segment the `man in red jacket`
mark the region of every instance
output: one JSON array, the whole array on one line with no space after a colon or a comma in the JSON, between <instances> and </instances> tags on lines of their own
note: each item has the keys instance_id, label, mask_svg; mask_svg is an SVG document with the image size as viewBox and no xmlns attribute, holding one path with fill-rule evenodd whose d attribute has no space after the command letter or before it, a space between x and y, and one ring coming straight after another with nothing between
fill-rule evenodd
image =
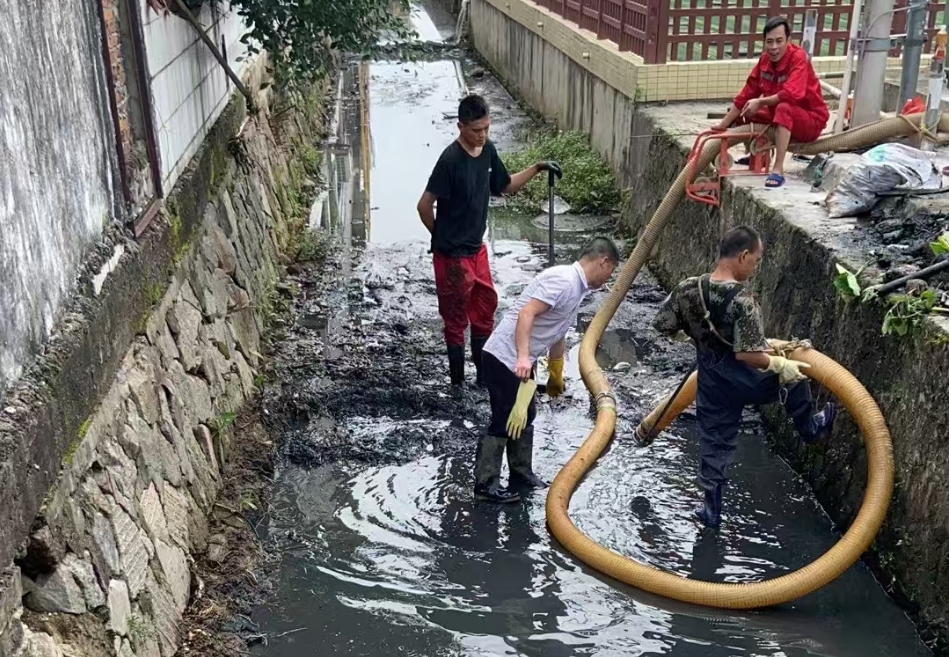
<instances>
[{"instance_id":1,"label":"man in red jacket","mask_svg":"<svg viewBox=\"0 0 951 657\"><path fill-rule=\"evenodd\" d=\"M776 158L766 181L766 187L781 187L784 183L784 160L791 138L802 144L815 141L824 129L829 117L829 111L824 101L818 79L804 50L790 42L790 25L784 17L773 17L768 20L764 29L764 51L748 78L745 86L735 98L728 113L715 129L724 130L734 125L750 123L771 125L775 130Z\"/></svg>"}]
</instances>

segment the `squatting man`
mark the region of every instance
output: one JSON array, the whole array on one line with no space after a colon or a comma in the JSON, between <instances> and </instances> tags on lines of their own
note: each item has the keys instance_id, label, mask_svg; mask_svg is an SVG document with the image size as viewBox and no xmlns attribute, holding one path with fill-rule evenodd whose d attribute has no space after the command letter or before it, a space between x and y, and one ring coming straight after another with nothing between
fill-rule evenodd
<instances>
[{"instance_id":1,"label":"squatting man","mask_svg":"<svg viewBox=\"0 0 951 657\"><path fill-rule=\"evenodd\" d=\"M805 51L790 42L790 27L786 18L774 17L768 20L763 31L764 51L748 77L746 84L735 98L725 117L713 129L722 131L734 125L751 124L764 124L773 128L776 148L775 159L766 180L766 187L780 187L785 183L784 168L785 157L791 140L801 143L809 143L817 140L828 122L829 112L824 100L818 78ZM748 158L741 158L737 164L748 164Z\"/></svg>"},{"instance_id":2,"label":"squatting man","mask_svg":"<svg viewBox=\"0 0 951 657\"><path fill-rule=\"evenodd\" d=\"M727 470L734 458L741 416L745 406L782 402L804 442L811 443L830 431L835 417L835 406L830 401L817 414L809 384L801 370L809 365L774 354L778 344L765 338L760 308L746 284L764 253L764 245L758 233L749 226L738 226L728 231L719 243L716 267L712 273L684 280L667 297L653 320L653 327L662 334L678 341L693 341L697 352L697 378L696 409L700 435L700 457L699 482L704 492L703 503L696 511L699 520L708 527L718 527L721 519L722 493L728 481Z\"/></svg>"}]
</instances>

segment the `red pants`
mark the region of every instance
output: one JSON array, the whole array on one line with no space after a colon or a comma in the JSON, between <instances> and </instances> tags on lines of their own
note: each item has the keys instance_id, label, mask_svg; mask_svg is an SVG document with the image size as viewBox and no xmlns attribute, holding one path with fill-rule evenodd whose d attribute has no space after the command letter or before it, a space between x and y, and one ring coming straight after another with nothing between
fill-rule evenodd
<instances>
[{"instance_id":1,"label":"red pants","mask_svg":"<svg viewBox=\"0 0 951 657\"><path fill-rule=\"evenodd\" d=\"M752 123L771 124L784 127L789 130L793 141L800 143L809 143L817 140L821 133L825 129L828 116L823 117L819 114L811 113L802 107L782 102L773 107L763 107L751 118L740 117L735 123L739 125Z\"/></svg>"},{"instance_id":2,"label":"red pants","mask_svg":"<svg viewBox=\"0 0 951 657\"><path fill-rule=\"evenodd\" d=\"M494 288L489 265L486 246L482 245L476 255L461 257L449 257L434 252L433 259L439 312L444 322L444 335L447 346L463 346L466 327L471 324L472 337L487 338L493 330L495 313L499 300Z\"/></svg>"}]
</instances>

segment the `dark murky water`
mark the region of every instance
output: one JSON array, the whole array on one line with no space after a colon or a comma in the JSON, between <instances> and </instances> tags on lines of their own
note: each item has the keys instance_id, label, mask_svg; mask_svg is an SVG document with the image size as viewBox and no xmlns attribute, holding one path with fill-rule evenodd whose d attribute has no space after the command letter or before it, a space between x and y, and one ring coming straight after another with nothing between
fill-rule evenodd
<instances>
[{"instance_id":1,"label":"dark murky water","mask_svg":"<svg viewBox=\"0 0 951 657\"><path fill-rule=\"evenodd\" d=\"M545 527L543 492L521 504L503 508L474 502L471 495L473 446L489 412L486 398L476 391L459 400L447 395L443 350L425 234L415 214L416 201L438 152L454 137L454 121L441 118L455 109L462 63L370 64L370 125L373 145L367 222L357 135L343 110L338 134L349 147L335 195L350 201L336 224L345 244L341 279L328 291L307 300L283 350L285 383L268 405L285 428L283 453L288 465L279 474L273 508L267 518L268 548L283 553L275 607L260 610L255 619L271 639L254 654L288 657L311 655L475 655L896 656L928 654L908 621L860 564L824 590L784 607L761 612L733 613L676 603L623 586L584 567L553 542ZM831 525L804 484L764 445L762 429L754 414L747 417L719 536L700 532L690 515L696 501L697 433L688 413L650 449L639 449L622 433L573 497L572 516L586 533L614 550L690 578L740 582L778 575L808 563L836 541ZM598 355L622 402L622 427L637 420L690 369L691 351L655 340L646 324L664 294L643 275L618 313ZM536 426L536 470L550 479L578 446L591 426L588 396L577 374L577 332L571 332L565 397L541 404ZM544 264L546 235L539 223L495 209L488 238L501 311ZM491 98L503 147L523 119L498 85L487 77L469 83ZM422 34L445 36L451 19L414 16ZM560 231L558 257L566 262L584 235ZM581 332L600 299L596 294L578 318Z\"/></svg>"}]
</instances>

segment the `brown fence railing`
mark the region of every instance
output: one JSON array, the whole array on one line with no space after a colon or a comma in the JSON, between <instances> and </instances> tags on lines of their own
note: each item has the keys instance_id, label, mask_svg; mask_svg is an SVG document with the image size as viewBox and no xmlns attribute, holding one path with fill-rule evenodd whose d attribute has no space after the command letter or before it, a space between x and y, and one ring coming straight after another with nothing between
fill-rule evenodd
<instances>
[{"instance_id":1,"label":"brown fence railing","mask_svg":"<svg viewBox=\"0 0 951 657\"><path fill-rule=\"evenodd\" d=\"M807 9L818 11L817 31L813 55L845 55L852 7L850 0L532 0L540 5L604 39L614 42L620 50L634 52L650 64L672 62L755 58L761 51L761 30L770 16L783 15L790 20L794 39L801 37ZM931 2L928 9L925 52L929 52L938 19L946 9L946 4ZM896 0L896 12L893 17L892 34L905 34L907 0Z\"/></svg>"}]
</instances>

